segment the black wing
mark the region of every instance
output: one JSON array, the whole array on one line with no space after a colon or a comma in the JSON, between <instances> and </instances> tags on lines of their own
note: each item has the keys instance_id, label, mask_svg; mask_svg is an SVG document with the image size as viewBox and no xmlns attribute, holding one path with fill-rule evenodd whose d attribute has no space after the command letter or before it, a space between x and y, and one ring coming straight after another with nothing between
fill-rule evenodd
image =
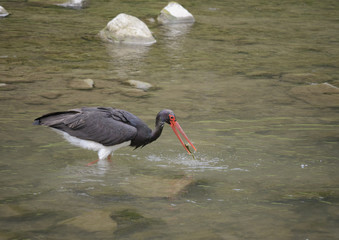
<instances>
[{"instance_id":1,"label":"black wing","mask_svg":"<svg viewBox=\"0 0 339 240\"><path fill-rule=\"evenodd\" d=\"M124 111L111 108L83 108L81 109L74 109L69 111L50 113L36 119L34 124L45 125L65 132L73 136L81 139L94 141L102 144L106 146L110 146L133 140L137 134L137 128L133 126L129 123L128 117L125 116Z\"/></svg>"}]
</instances>

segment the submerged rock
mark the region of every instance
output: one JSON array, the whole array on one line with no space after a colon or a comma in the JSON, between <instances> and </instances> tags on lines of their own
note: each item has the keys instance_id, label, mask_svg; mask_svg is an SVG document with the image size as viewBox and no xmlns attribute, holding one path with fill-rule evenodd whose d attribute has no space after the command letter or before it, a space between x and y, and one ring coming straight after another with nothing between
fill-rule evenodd
<instances>
[{"instance_id":1,"label":"submerged rock","mask_svg":"<svg viewBox=\"0 0 339 240\"><path fill-rule=\"evenodd\" d=\"M291 94L299 99L301 99L310 104L321 107L339 107L339 88L327 83L324 83L320 84L315 84L303 86L298 86L291 89L290 92Z\"/></svg>"},{"instance_id":2,"label":"submerged rock","mask_svg":"<svg viewBox=\"0 0 339 240\"><path fill-rule=\"evenodd\" d=\"M332 81L331 84L336 87L339 88L339 80L334 80L336 81Z\"/></svg>"},{"instance_id":3,"label":"submerged rock","mask_svg":"<svg viewBox=\"0 0 339 240\"><path fill-rule=\"evenodd\" d=\"M147 217L138 212L137 210L129 208L125 208L127 209L123 209L115 211L111 214L111 218L115 221L116 221L118 225L118 229L115 233L119 234L124 233L125 238L127 235L129 240L130 239L149 239L149 236L148 238L144 236L142 237L135 235L132 234L136 232L138 232L139 233L148 228L154 226L165 223L160 219Z\"/></svg>"},{"instance_id":4,"label":"submerged rock","mask_svg":"<svg viewBox=\"0 0 339 240\"><path fill-rule=\"evenodd\" d=\"M157 19L159 23L165 24L184 23L193 23L195 20L192 14L179 4L175 2L170 2L166 7L161 10L160 14Z\"/></svg>"},{"instance_id":5,"label":"submerged rock","mask_svg":"<svg viewBox=\"0 0 339 240\"><path fill-rule=\"evenodd\" d=\"M5 17L9 15L9 14L6 10L6 9L1 6L0 7L0 17Z\"/></svg>"},{"instance_id":6,"label":"submerged rock","mask_svg":"<svg viewBox=\"0 0 339 240\"><path fill-rule=\"evenodd\" d=\"M27 211L16 205L2 204L0 204L0 216L3 218L10 217L21 216L28 212Z\"/></svg>"},{"instance_id":7,"label":"submerged rock","mask_svg":"<svg viewBox=\"0 0 339 240\"><path fill-rule=\"evenodd\" d=\"M56 99L60 97L61 95L62 97L62 94L58 92L43 92L45 93L41 93L40 96L47 99Z\"/></svg>"},{"instance_id":8,"label":"submerged rock","mask_svg":"<svg viewBox=\"0 0 339 240\"><path fill-rule=\"evenodd\" d=\"M123 77L128 77L128 74L126 72L126 68L130 68L132 66L136 64L138 64L138 66L143 63L142 59L146 56L150 49L148 46L142 45L133 45L133 46L126 44L106 44L107 53L114 59L116 60L115 63L121 74L123 74Z\"/></svg>"},{"instance_id":9,"label":"submerged rock","mask_svg":"<svg viewBox=\"0 0 339 240\"><path fill-rule=\"evenodd\" d=\"M94 88L94 81L92 79L88 79L80 80L77 79L75 80L70 81L69 86L70 88L80 90L89 90Z\"/></svg>"},{"instance_id":10,"label":"submerged rock","mask_svg":"<svg viewBox=\"0 0 339 240\"><path fill-rule=\"evenodd\" d=\"M131 85L132 86L133 86L138 89L145 91L149 90L152 86L150 83L140 81L136 80L128 80L127 83Z\"/></svg>"},{"instance_id":11,"label":"submerged rock","mask_svg":"<svg viewBox=\"0 0 339 240\"><path fill-rule=\"evenodd\" d=\"M177 196L180 193L188 186L193 183L193 179L185 177L181 178L169 179L153 176L143 175L139 174L139 175L134 176L129 179L129 183L122 185L124 191L136 196L143 197L160 197L169 198Z\"/></svg>"},{"instance_id":12,"label":"submerged rock","mask_svg":"<svg viewBox=\"0 0 339 240\"><path fill-rule=\"evenodd\" d=\"M121 88L120 91L122 95L130 97L139 98L146 98L150 96L149 93L146 92L140 89L129 89Z\"/></svg>"},{"instance_id":13,"label":"submerged rock","mask_svg":"<svg viewBox=\"0 0 339 240\"><path fill-rule=\"evenodd\" d=\"M145 23L133 16L121 13L109 22L105 28L100 31L99 35L104 41L116 43L121 43L143 45L150 45L156 42L151 32Z\"/></svg>"},{"instance_id":14,"label":"submerged rock","mask_svg":"<svg viewBox=\"0 0 339 240\"><path fill-rule=\"evenodd\" d=\"M92 210L94 211L87 212L83 214L76 217L65 220L66 221L59 222L59 224L72 226L75 227L82 229L88 232L113 231L112 232L116 230L117 228L117 223L110 217L111 213L106 211L98 210Z\"/></svg>"},{"instance_id":15,"label":"submerged rock","mask_svg":"<svg viewBox=\"0 0 339 240\"><path fill-rule=\"evenodd\" d=\"M281 76L280 79L282 81L297 83L320 83L330 81L331 79L328 75L324 74L310 73L286 73Z\"/></svg>"},{"instance_id":16,"label":"submerged rock","mask_svg":"<svg viewBox=\"0 0 339 240\"><path fill-rule=\"evenodd\" d=\"M89 0L69 0L69 1L61 4L57 4L58 6L67 7L65 8L81 9L87 7L89 3Z\"/></svg>"}]
</instances>

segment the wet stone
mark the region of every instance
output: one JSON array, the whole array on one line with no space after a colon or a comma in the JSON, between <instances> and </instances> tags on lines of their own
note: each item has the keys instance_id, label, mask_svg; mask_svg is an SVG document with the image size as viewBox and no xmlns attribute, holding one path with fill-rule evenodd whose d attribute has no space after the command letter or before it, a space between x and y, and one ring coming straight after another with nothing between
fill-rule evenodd
<instances>
[{"instance_id":1,"label":"wet stone","mask_svg":"<svg viewBox=\"0 0 339 240\"><path fill-rule=\"evenodd\" d=\"M88 232L110 231L115 231L117 227L117 223L110 217L111 213L109 211L97 210L92 210L94 211L87 212L83 214L60 222L58 224L65 225L76 227Z\"/></svg>"},{"instance_id":2,"label":"wet stone","mask_svg":"<svg viewBox=\"0 0 339 240\"><path fill-rule=\"evenodd\" d=\"M306 102L315 106L326 107L339 107L339 88L327 83L324 83L320 84L316 84L300 86L295 87L290 90L290 93L297 98L305 101Z\"/></svg>"},{"instance_id":3,"label":"wet stone","mask_svg":"<svg viewBox=\"0 0 339 240\"><path fill-rule=\"evenodd\" d=\"M145 91L150 90L148 89L152 88L152 85L149 83L141 81L135 80L130 80L126 81L128 84L138 89Z\"/></svg>"},{"instance_id":4,"label":"wet stone","mask_svg":"<svg viewBox=\"0 0 339 240\"><path fill-rule=\"evenodd\" d=\"M82 80L76 79L75 80L71 80L69 83L69 87L73 89L80 90L90 90L94 88L94 81L91 79L86 79Z\"/></svg>"}]
</instances>

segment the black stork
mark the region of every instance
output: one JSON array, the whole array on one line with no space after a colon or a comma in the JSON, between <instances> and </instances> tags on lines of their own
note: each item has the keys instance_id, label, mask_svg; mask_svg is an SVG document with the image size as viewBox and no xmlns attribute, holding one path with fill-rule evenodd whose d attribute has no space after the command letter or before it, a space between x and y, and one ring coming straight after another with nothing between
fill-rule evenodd
<instances>
[{"instance_id":1,"label":"black stork","mask_svg":"<svg viewBox=\"0 0 339 240\"><path fill-rule=\"evenodd\" d=\"M50 127L58 132L68 141L73 145L98 152L99 159L88 164L89 165L107 159L109 160L114 151L125 146L131 146L137 148L142 147L154 141L160 137L165 123L169 124L185 149L190 155L191 153L187 146L181 138L178 132L179 131L196 152L196 149L178 123L172 110L166 109L159 112L156 117L155 128L153 132L141 119L129 112L124 110L107 107L84 107L77 109L73 109L66 111L48 113L34 120L34 125L44 125Z\"/></svg>"}]
</instances>

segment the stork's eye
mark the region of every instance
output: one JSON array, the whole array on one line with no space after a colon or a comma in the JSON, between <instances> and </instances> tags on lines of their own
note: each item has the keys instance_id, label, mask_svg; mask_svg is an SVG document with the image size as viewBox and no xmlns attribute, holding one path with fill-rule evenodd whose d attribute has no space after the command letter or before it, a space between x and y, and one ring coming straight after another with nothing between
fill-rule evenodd
<instances>
[{"instance_id":1,"label":"stork's eye","mask_svg":"<svg viewBox=\"0 0 339 240\"><path fill-rule=\"evenodd\" d=\"M169 114L169 117L171 121L175 121L175 119L174 115Z\"/></svg>"}]
</instances>

